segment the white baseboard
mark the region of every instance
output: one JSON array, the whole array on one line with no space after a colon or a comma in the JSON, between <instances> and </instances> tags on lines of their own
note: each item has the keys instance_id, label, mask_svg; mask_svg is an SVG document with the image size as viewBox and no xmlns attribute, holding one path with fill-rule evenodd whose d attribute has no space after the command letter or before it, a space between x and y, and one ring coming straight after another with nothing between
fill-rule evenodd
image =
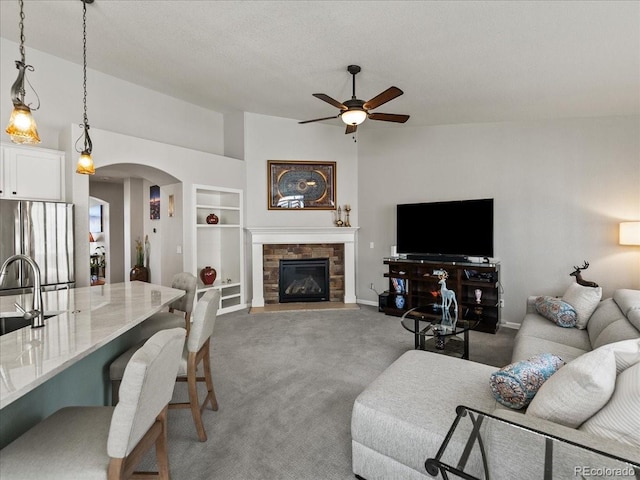
<instances>
[{"instance_id":1,"label":"white baseboard","mask_svg":"<svg viewBox=\"0 0 640 480\"><path fill-rule=\"evenodd\" d=\"M510 322L501 322L500 325L501 327L510 328L518 330L519 329L521 325L520 323Z\"/></svg>"},{"instance_id":2,"label":"white baseboard","mask_svg":"<svg viewBox=\"0 0 640 480\"><path fill-rule=\"evenodd\" d=\"M378 307L378 302L374 301L358 299L356 299L356 303L366 305L377 307Z\"/></svg>"}]
</instances>

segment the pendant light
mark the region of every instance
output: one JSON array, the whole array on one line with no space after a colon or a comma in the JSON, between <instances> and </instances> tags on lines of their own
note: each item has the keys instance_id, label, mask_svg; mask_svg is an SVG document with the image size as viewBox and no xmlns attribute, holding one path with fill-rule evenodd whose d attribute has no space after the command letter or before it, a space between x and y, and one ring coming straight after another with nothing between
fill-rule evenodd
<instances>
[{"instance_id":1,"label":"pendant light","mask_svg":"<svg viewBox=\"0 0 640 480\"><path fill-rule=\"evenodd\" d=\"M95 174L95 167L91 156L92 148L92 142L89 133L89 127L87 109L87 74L86 35L86 4L94 2L91 0L81 0L83 4L83 85L84 93L83 98L84 112L83 123L81 126L83 129L84 146L83 150L78 150L77 145L80 138L76 141L76 149L80 154L76 169L76 173L81 174L91 175Z\"/></svg>"},{"instance_id":2,"label":"pendant light","mask_svg":"<svg viewBox=\"0 0 640 480\"><path fill-rule=\"evenodd\" d=\"M36 144L40 142L36 124L31 114L31 107L24 103L25 91L24 85L26 78L26 70L32 71L35 69L30 65L26 65L24 42L25 42L24 29L24 21L23 0L19 0L20 10L20 50L21 60L15 60L16 67L19 71L18 76L11 89L11 97L14 108L11 115L6 131L13 143L22 144ZM38 95L34 90L38 103L37 107L33 108L34 111L40 107Z\"/></svg>"}]
</instances>

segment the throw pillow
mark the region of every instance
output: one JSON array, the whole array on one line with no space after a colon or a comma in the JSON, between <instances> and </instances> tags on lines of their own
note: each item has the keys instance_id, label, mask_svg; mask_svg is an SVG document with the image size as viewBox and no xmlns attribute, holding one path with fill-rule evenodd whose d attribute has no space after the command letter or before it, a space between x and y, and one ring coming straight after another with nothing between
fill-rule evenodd
<instances>
[{"instance_id":1,"label":"throw pillow","mask_svg":"<svg viewBox=\"0 0 640 480\"><path fill-rule=\"evenodd\" d=\"M581 425L579 429L594 435L619 441L640 449L640 362L619 373L616 383L614 392L610 400L602 409Z\"/></svg>"},{"instance_id":2,"label":"throw pillow","mask_svg":"<svg viewBox=\"0 0 640 480\"><path fill-rule=\"evenodd\" d=\"M510 408L520 409L528 405L544 382L565 363L556 355L546 353L534 356L525 361L513 363L504 367L493 373L490 377L490 388L495 399L500 403Z\"/></svg>"},{"instance_id":3,"label":"throw pillow","mask_svg":"<svg viewBox=\"0 0 640 480\"><path fill-rule=\"evenodd\" d=\"M545 382L531 402L525 414L549 420L573 428L577 428L606 404L614 391L616 379L616 359L612 349L603 347L582 355L570 362Z\"/></svg>"},{"instance_id":4,"label":"throw pillow","mask_svg":"<svg viewBox=\"0 0 640 480\"><path fill-rule=\"evenodd\" d=\"M585 329L589 319L598 305L602 297L602 287L586 287L573 282L566 290L562 298L563 301L569 304L576 310L577 316L576 328L581 329Z\"/></svg>"},{"instance_id":5,"label":"throw pillow","mask_svg":"<svg viewBox=\"0 0 640 480\"><path fill-rule=\"evenodd\" d=\"M609 349L614 353L616 364L616 370L618 375L626 369L640 362L640 338L634 338L620 341L604 345L598 348Z\"/></svg>"},{"instance_id":6,"label":"throw pillow","mask_svg":"<svg viewBox=\"0 0 640 480\"><path fill-rule=\"evenodd\" d=\"M571 305L558 298L549 296L539 296L536 299L534 304L537 312L546 318L552 321L562 327L573 327L576 325L577 317L577 312Z\"/></svg>"}]
</instances>

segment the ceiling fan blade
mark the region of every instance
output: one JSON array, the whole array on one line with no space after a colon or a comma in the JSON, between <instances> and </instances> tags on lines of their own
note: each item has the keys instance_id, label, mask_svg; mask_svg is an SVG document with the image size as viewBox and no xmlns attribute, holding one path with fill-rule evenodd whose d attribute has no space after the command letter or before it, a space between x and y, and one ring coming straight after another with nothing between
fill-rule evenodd
<instances>
[{"instance_id":1,"label":"ceiling fan blade","mask_svg":"<svg viewBox=\"0 0 640 480\"><path fill-rule=\"evenodd\" d=\"M347 107L343 104L325 94L319 93L314 93L313 96L322 100L342 110L347 110Z\"/></svg>"},{"instance_id":2,"label":"ceiling fan blade","mask_svg":"<svg viewBox=\"0 0 640 480\"><path fill-rule=\"evenodd\" d=\"M366 110L370 110L374 109L391 100L403 94L403 91L393 85L386 90L370 100L364 104L363 108Z\"/></svg>"},{"instance_id":3,"label":"ceiling fan blade","mask_svg":"<svg viewBox=\"0 0 640 480\"><path fill-rule=\"evenodd\" d=\"M332 119L339 117L341 115L335 115L333 116L315 119L311 120L297 122L300 124L303 124L315 122Z\"/></svg>"},{"instance_id":4,"label":"ceiling fan blade","mask_svg":"<svg viewBox=\"0 0 640 480\"><path fill-rule=\"evenodd\" d=\"M373 120L377 120L393 122L400 123L404 123L411 117L408 115L395 114L379 113L372 113L368 115L369 119Z\"/></svg>"},{"instance_id":5,"label":"ceiling fan blade","mask_svg":"<svg viewBox=\"0 0 640 480\"><path fill-rule=\"evenodd\" d=\"M346 127L345 134L348 134L355 133L357 129L357 125L347 125Z\"/></svg>"}]
</instances>

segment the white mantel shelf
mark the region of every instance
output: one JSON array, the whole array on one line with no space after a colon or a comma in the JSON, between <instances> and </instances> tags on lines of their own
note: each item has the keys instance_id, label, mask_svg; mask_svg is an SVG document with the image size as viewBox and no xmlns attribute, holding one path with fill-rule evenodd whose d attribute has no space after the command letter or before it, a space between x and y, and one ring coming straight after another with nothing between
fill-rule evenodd
<instances>
[{"instance_id":1,"label":"white mantel shelf","mask_svg":"<svg viewBox=\"0 0 640 480\"><path fill-rule=\"evenodd\" d=\"M252 307L264 307L263 258L263 244L312 244L339 243L344 245L344 276L345 290L344 303L356 303L355 288L355 237L358 227L248 227L247 230L251 233L252 253L252 278L253 292Z\"/></svg>"}]
</instances>

